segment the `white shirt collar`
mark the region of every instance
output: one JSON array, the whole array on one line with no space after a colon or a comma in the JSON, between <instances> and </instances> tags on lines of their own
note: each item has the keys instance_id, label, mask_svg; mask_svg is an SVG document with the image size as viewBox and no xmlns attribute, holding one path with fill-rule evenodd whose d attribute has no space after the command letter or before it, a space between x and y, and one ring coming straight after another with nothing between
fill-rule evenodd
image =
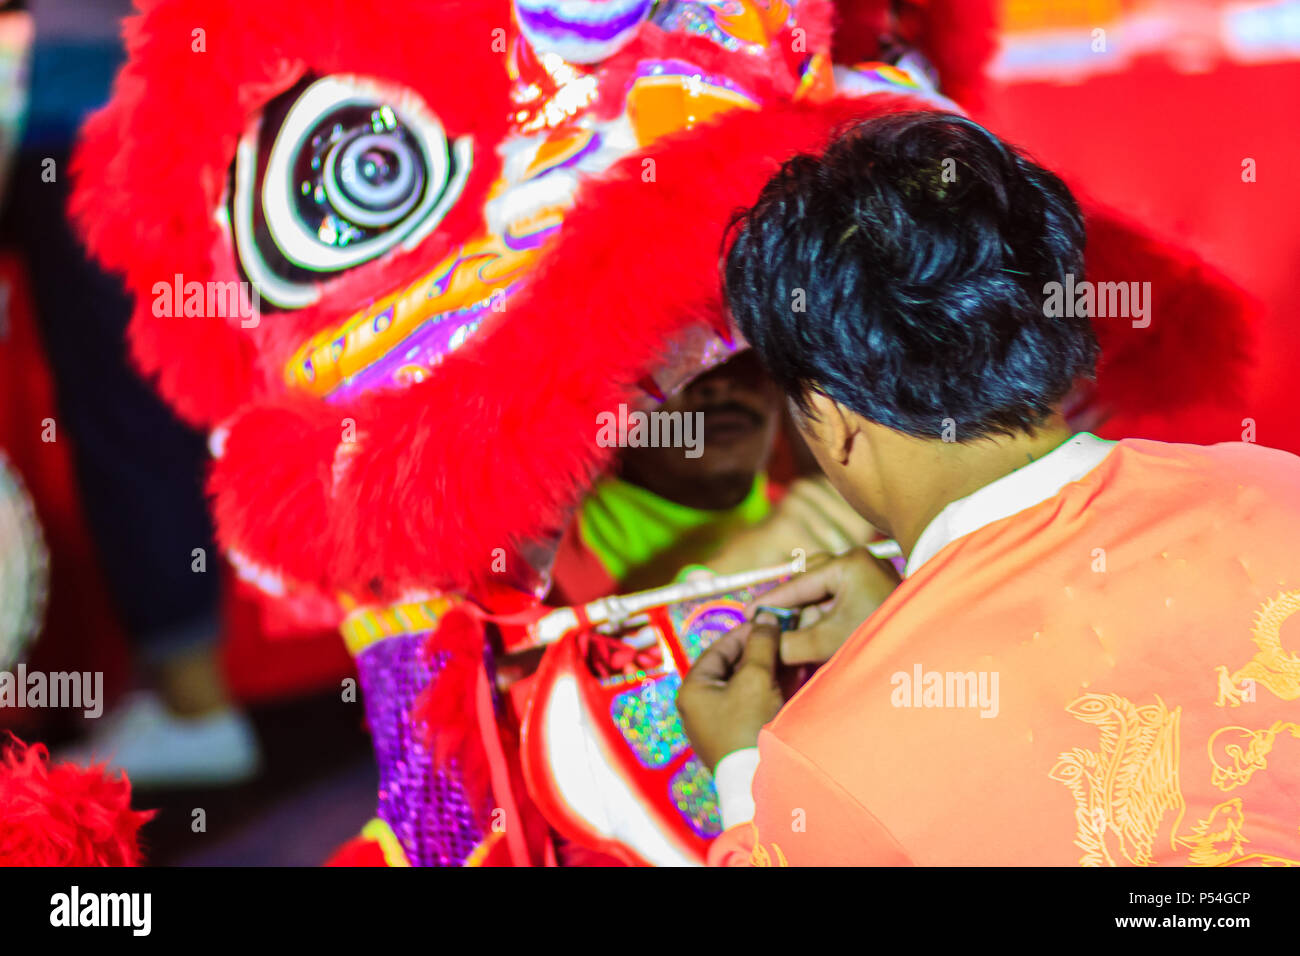
<instances>
[{"instance_id":1,"label":"white shirt collar","mask_svg":"<svg viewBox=\"0 0 1300 956\"><path fill-rule=\"evenodd\" d=\"M987 525L1038 504L1056 495L1066 485L1081 478L1100 464L1114 447L1115 442L1100 439L1084 431L1076 435L1048 454L977 490L971 494L948 504L922 532L907 562L904 577L909 576L950 543Z\"/></svg>"}]
</instances>

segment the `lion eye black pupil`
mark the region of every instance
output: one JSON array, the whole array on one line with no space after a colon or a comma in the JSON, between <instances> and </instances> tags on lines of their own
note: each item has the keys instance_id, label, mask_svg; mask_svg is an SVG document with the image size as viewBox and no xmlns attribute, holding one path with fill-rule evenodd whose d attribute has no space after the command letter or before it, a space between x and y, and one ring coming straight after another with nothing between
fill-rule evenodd
<instances>
[{"instance_id":1,"label":"lion eye black pupil","mask_svg":"<svg viewBox=\"0 0 1300 956\"><path fill-rule=\"evenodd\" d=\"M240 267L258 283L270 305L300 308L315 300L312 285L383 256L401 243L425 235L447 211L463 184L467 152L454 157L441 124L409 91L350 77L306 77L265 105L258 125L241 142L240 159L232 165L229 215L243 239L237 239Z\"/></svg>"}]
</instances>

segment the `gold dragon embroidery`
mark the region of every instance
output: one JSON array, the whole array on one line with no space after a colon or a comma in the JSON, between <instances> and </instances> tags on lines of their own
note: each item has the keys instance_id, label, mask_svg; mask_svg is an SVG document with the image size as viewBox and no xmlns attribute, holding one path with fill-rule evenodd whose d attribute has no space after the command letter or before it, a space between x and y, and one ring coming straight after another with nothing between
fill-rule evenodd
<instances>
[{"instance_id":1,"label":"gold dragon embroidery","mask_svg":"<svg viewBox=\"0 0 1300 956\"><path fill-rule=\"evenodd\" d=\"M1245 854L1243 845L1250 842L1243 832L1245 813L1241 799L1236 796L1217 805L1185 835L1178 834L1186 808L1179 780L1179 708L1170 711L1158 696L1155 704L1139 707L1117 694L1086 694L1067 706L1068 713L1099 728L1099 752L1078 748L1062 753L1049 775L1069 787L1075 801L1076 845L1085 851L1079 862L1085 866L1118 865L1117 855L1133 865L1151 865L1156 840L1169 810L1178 811L1170 830L1170 849L1187 852L1187 863L1202 866L1228 866L1252 863L1267 866L1300 866L1300 861L1266 854ZM1212 735L1208 743L1214 785L1225 791L1245 784L1257 770L1265 769L1275 738L1284 732L1300 739L1300 725L1280 721L1267 730L1253 731L1243 727L1224 727ZM1229 732L1237 732L1237 740L1220 739Z\"/></svg>"},{"instance_id":2,"label":"gold dragon embroidery","mask_svg":"<svg viewBox=\"0 0 1300 956\"><path fill-rule=\"evenodd\" d=\"M758 828L755 824L751 823L752 832L754 843L750 858L750 865L754 867L788 867L789 863L779 845L774 842L770 844L772 852L769 852L760 839Z\"/></svg>"},{"instance_id":3,"label":"gold dragon embroidery","mask_svg":"<svg viewBox=\"0 0 1300 956\"><path fill-rule=\"evenodd\" d=\"M1287 651L1282 644L1281 630L1284 623L1293 615L1300 611L1300 590L1281 593L1264 603L1256 615L1252 632L1252 640L1259 649L1251 660L1235 672L1230 673L1225 665L1216 666L1218 689L1217 706L1239 706L1247 692L1253 692L1253 685L1262 685L1281 699L1288 701L1300 699L1300 655Z\"/></svg>"},{"instance_id":4,"label":"gold dragon embroidery","mask_svg":"<svg viewBox=\"0 0 1300 956\"><path fill-rule=\"evenodd\" d=\"M1242 834L1245 816L1241 798L1232 798L1215 806L1207 818L1196 825L1191 835L1177 841L1189 849L1188 863L1197 866L1232 866L1252 863L1264 866L1300 866L1300 862L1267 854L1244 854L1243 844L1251 841Z\"/></svg>"},{"instance_id":5,"label":"gold dragon embroidery","mask_svg":"<svg viewBox=\"0 0 1300 956\"><path fill-rule=\"evenodd\" d=\"M1097 726L1100 734L1100 753L1079 748L1062 753L1049 775L1069 787L1075 799L1078 831L1075 843L1085 852L1080 861L1085 866L1116 865L1115 851L1132 865L1149 865L1162 820L1169 810L1176 810L1180 821L1185 808L1178 777L1180 707L1170 712L1159 698L1155 704L1139 707L1116 694L1088 694L1075 699L1066 710L1078 719Z\"/></svg>"},{"instance_id":6,"label":"gold dragon embroidery","mask_svg":"<svg viewBox=\"0 0 1300 956\"><path fill-rule=\"evenodd\" d=\"M1289 732L1292 737L1300 739L1300 724L1277 721L1269 729L1253 730L1240 726L1229 726L1218 729L1209 739L1207 748L1212 769L1211 780L1216 787L1226 792L1248 783L1256 771L1266 769L1268 756L1278 735ZM1224 736L1235 733L1235 739Z\"/></svg>"}]
</instances>

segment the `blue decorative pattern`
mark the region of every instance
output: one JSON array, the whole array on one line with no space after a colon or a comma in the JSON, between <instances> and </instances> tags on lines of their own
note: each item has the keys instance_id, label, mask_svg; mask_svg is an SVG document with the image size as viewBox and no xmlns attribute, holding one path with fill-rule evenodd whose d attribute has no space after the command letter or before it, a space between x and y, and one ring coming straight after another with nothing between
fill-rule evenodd
<instances>
[{"instance_id":1,"label":"blue decorative pattern","mask_svg":"<svg viewBox=\"0 0 1300 956\"><path fill-rule=\"evenodd\" d=\"M679 674L669 674L655 680L646 682L615 697L611 706L611 715L628 745L642 764L649 769L662 768L690 747L674 703L681 681Z\"/></svg>"}]
</instances>

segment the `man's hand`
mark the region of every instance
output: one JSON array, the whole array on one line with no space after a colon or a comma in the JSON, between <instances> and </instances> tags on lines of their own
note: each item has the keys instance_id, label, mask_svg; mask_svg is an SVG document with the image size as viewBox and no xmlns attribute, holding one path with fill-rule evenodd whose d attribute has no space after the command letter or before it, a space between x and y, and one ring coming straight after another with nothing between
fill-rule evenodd
<instances>
[{"instance_id":1,"label":"man's hand","mask_svg":"<svg viewBox=\"0 0 1300 956\"><path fill-rule=\"evenodd\" d=\"M712 771L722 758L737 750L757 746L759 730L776 715L784 700L776 679L776 672L780 632L770 614L760 614L761 621L743 624L722 635L699 657L684 679L677 696L677 704L684 728L699 759Z\"/></svg>"},{"instance_id":2,"label":"man's hand","mask_svg":"<svg viewBox=\"0 0 1300 956\"><path fill-rule=\"evenodd\" d=\"M825 662L846 641L862 622L882 604L901 580L891 564L872 557L864 548L857 548L837 557L819 555L809 560L808 570L762 595L751 604L749 611L759 604L790 608L804 608L799 628L780 635L780 660L787 665Z\"/></svg>"},{"instance_id":3,"label":"man's hand","mask_svg":"<svg viewBox=\"0 0 1300 956\"><path fill-rule=\"evenodd\" d=\"M762 522L729 537L719 550L702 561L716 574L739 572L789 561L796 548L809 555L821 552L839 554L875 536L875 529L852 509L822 475L796 479Z\"/></svg>"}]
</instances>

